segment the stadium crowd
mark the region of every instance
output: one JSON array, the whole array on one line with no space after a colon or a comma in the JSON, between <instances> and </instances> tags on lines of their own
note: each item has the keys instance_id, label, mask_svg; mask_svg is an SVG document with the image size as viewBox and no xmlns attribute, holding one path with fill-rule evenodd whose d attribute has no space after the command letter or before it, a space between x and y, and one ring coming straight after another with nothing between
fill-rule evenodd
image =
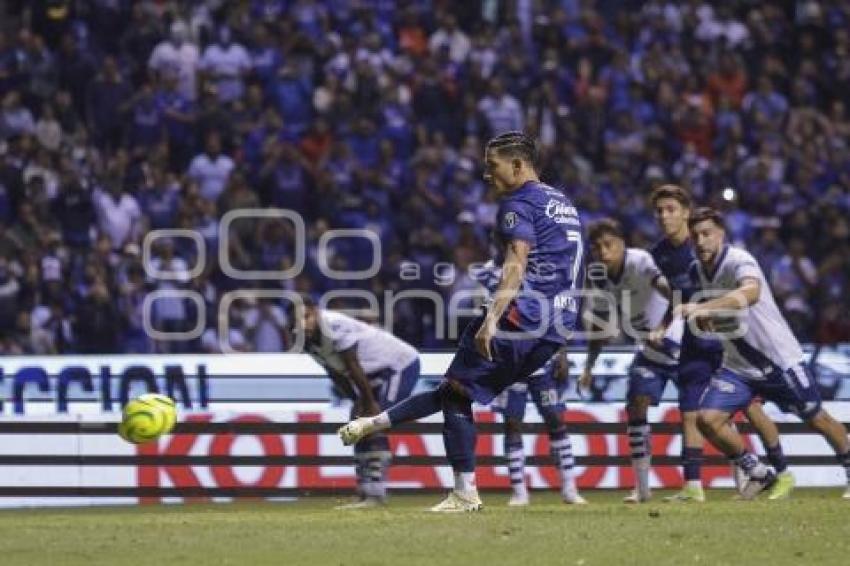
<instances>
[{"instance_id":1,"label":"stadium crowd","mask_svg":"<svg viewBox=\"0 0 850 566\"><path fill-rule=\"evenodd\" d=\"M497 207L481 180L483 142L506 130L524 130L540 140L543 179L567 191L586 221L613 215L623 223L632 245L647 246L659 235L646 196L658 183L675 182L687 187L698 201L726 211L732 237L755 251L796 334L804 341L850 342L850 4L839 0L683 2L656 0L251 0L231 1L40 0L4 3L0 36L0 354L218 351L218 300L228 291L247 288L286 289L318 294L337 288L363 288L379 293L421 289L443 296L476 286L465 268L488 257L488 235ZM286 343L284 312L276 300L239 300L231 306L228 342L239 351L277 351ZM267 207L293 208L303 216L307 235L304 271L293 279L238 278L232 270L285 270L297 262L294 224L277 218L234 220L220 242L219 221L228 211ZM428 299L400 299L393 308L395 333L423 349L448 345L437 336L438 315ZM371 244L362 239L338 239L321 251L317 238L332 228L366 228L379 236L382 256L378 275L363 281L333 280L319 270L320 258L336 269L363 269L370 265ZM197 293L198 301L170 294L156 300L151 308L153 326L168 333L191 330L204 310L204 333L192 341L155 341L144 332L143 301L151 292L180 289ZM156 239L147 272L142 263L145 233L160 229L185 229L199 234L207 257L196 274L200 249L186 236ZM232 269L219 265L219 245Z\"/></svg>"}]
</instances>

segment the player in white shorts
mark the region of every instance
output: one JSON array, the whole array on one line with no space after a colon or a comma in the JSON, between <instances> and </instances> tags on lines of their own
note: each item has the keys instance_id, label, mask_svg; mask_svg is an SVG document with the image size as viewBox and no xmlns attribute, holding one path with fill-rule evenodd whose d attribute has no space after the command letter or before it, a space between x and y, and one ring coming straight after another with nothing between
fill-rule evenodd
<instances>
[{"instance_id":1,"label":"player in white shorts","mask_svg":"<svg viewBox=\"0 0 850 566\"><path fill-rule=\"evenodd\" d=\"M802 349L779 310L763 273L755 259L747 251L727 245L723 218L716 210L701 207L690 217L689 224L697 258L691 271L691 278L714 297L702 303L686 303L676 307L675 312L720 337L724 352L722 367L712 379L700 403L699 425L707 439L745 471L749 480L743 491L744 498L752 498L776 482L776 475L746 448L736 430L728 426L730 417L757 396L775 403L784 411L796 414L824 437L834 450L850 481L850 446L844 426L823 409L817 385L804 360ZM850 485L843 496L850 500Z\"/></svg>"},{"instance_id":2,"label":"player in white shorts","mask_svg":"<svg viewBox=\"0 0 850 566\"><path fill-rule=\"evenodd\" d=\"M293 318L294 332L304 332L304 350L323 366L340 392L354 401L351 418L375 415L410 395L420 375L420 359L415 348L386 331L353 318L343 313L319 308L308 296L302 296L303 310L296 308ZM385 433L379 432L366 437L354 445L359 501L343 508L373 507L386 501L386 473L391 457L389 439Z\"/></svg>"}]
</instances>

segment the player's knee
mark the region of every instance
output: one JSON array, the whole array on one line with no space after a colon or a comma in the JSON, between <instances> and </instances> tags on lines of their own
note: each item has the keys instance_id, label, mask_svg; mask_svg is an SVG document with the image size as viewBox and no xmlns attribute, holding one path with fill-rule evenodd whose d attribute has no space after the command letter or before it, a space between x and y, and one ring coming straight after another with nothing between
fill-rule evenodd
<instances>
[{"instance_id":1,"label":"player's knee","mask_svg":"<svg viewBox=\"0 0 850 566\"><path fill-rule=\"evenodd\" d=\"M697 416L697 427L705 434L709 434L720 429L728 419L728 416L724 413L714 410L700 410Z\"/></svg>"},{"instance_id":2,"label":"player's knee","mask_svg":"<svg viewBox=\"0 0 850 566\"><path fill-rule=\"evenodd\" d=\"M472 403L464 387L458 383L452 380L445 380L439 387L441 400L444 410L447 408L471 415L471 407Z\"/></svg>"},{"instance_id":3,"label":"player's knee","mask_svg":"<svg viewBox=\"0 0 850 566\"><path fill-rule=\"evenodd\" d=\"M820 407L814 414L807 417L803 417L808 423L809 425L817 430L826 430L838 424L836 420L827 412Z\"/></svg>"},{"instance_id":4,"label":"player's knee","mask_svg":"<svg viewBox=\"0 0 850 566\"><path fill-rule=\"evenodd\" d=\"M651 404L651 400L648 396L639 395L629 398L626 408L628 416L631 420L638 419L646 419L648 413L648 409Z\"/></svg>"},{"instance_id":5,"label":"player's knee","mask_svg":"<svg viewBox=\"0 0 850 566\"><path fill-rule=\"evenodd\" d=\"M686 411L682 413L682 419L684 426L697 426L699 417L699 411Z\"/></svg>"}]
</instances>

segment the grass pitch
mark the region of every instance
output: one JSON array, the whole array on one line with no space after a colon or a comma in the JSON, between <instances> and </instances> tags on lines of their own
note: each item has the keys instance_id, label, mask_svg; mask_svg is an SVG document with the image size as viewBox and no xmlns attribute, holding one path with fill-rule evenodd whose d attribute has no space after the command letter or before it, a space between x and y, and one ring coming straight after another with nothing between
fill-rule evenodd
<instances>
[{"instance_id":1,"label":"grass pitch","mask_svg":"<svg viewBox=\"0 0 850 566\"><path fill-rule=\"evenodd\" d=\"M290 503L245 502L230 504L46 510L9 510L0 512L0 565L79 565L322 565L461 566L477 564L566 565L661 564L850 564L850 501L840 500L841 490L799 489L788 502L735 502L728 491L709 490L710 502L700 505L662 504L663 492L656 492L657 502L632 507L621 504L622 492L588 492L589 507L564 506L554 493L534 493L531 506L523 509L507 508L505 494L486 494L484 512L457 516L432 515L424 511L440 496L395 496L387 507L375 510L339 512L332 509L343 500L323 496Z\"/></svg>"}]
</instances>

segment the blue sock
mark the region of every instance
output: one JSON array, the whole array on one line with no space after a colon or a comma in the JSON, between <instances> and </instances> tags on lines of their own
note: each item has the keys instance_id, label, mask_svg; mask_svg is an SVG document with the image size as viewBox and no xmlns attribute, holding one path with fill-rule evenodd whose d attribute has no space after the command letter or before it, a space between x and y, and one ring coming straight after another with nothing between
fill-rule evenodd
<instances>
[{"instance_id":1,"label":"blue sock","mask_svg":"<svg viewBox=\"0 0 850 566\"><path fill-rule=\"evenodd\" d=\"M446 455L455 473L474 472L475 464L476 429L472 413L471 401L456 395L448 395L442 403L444 423L443 434Z\"/></svg>"},{"instance_id":2,"label":"blue sock","mask_svg":"<svg viewBox=\"0 0 850 566\"><path fill-rule=\"evenodd\" d=\"M777 473L781 473L786 470L788 465L782 448L781 444L778 444L774 447L766 447L766 454L769 461Z\"/></svg>"},{"instance_id":3,"label":"blue sock","mask_svg":"<svg viewBox=\"0 0 850 566\"><path fill-rule=\"evenodd\" d=\"M416 420L437 413L442 408L441 399L442 395L440 387L436 389L412 396L398 403L387 410L387 414L392 425Z\"/></svg>"},{"instance_id":4,"label":"blue sock","mask_svg":"<svg viewBox=\"0 0 850 566\"><path fill-rule=\"evenodd\" d=\"M848 483L850 483L850 451L845 453L837 456L839 463L844 467L846 476Z\"/></svg>"},{"instance_id":5,"label":"blue sock","mask_svg":"<svg viewBox=\"0 0 850 566\"><path fill-rule=\"evenodd\" d=\"M744 449L744 451L734 458L736 463L750 478L760 479L764 478L769 471L760 461L756 455Z\"/></svg>"},{"instance_id":6,"label":"blue sock","mask_svg":"<svg viewBox=\"0 0 850 566\"><path fill-rule=\"evenodd\" d=\"M685 481L696 481L700 480L701 474L701 468L703 457L703 453L701 448L694 448L684 447L682 453L684 477Z\"/></svg>"}]
</instances>

